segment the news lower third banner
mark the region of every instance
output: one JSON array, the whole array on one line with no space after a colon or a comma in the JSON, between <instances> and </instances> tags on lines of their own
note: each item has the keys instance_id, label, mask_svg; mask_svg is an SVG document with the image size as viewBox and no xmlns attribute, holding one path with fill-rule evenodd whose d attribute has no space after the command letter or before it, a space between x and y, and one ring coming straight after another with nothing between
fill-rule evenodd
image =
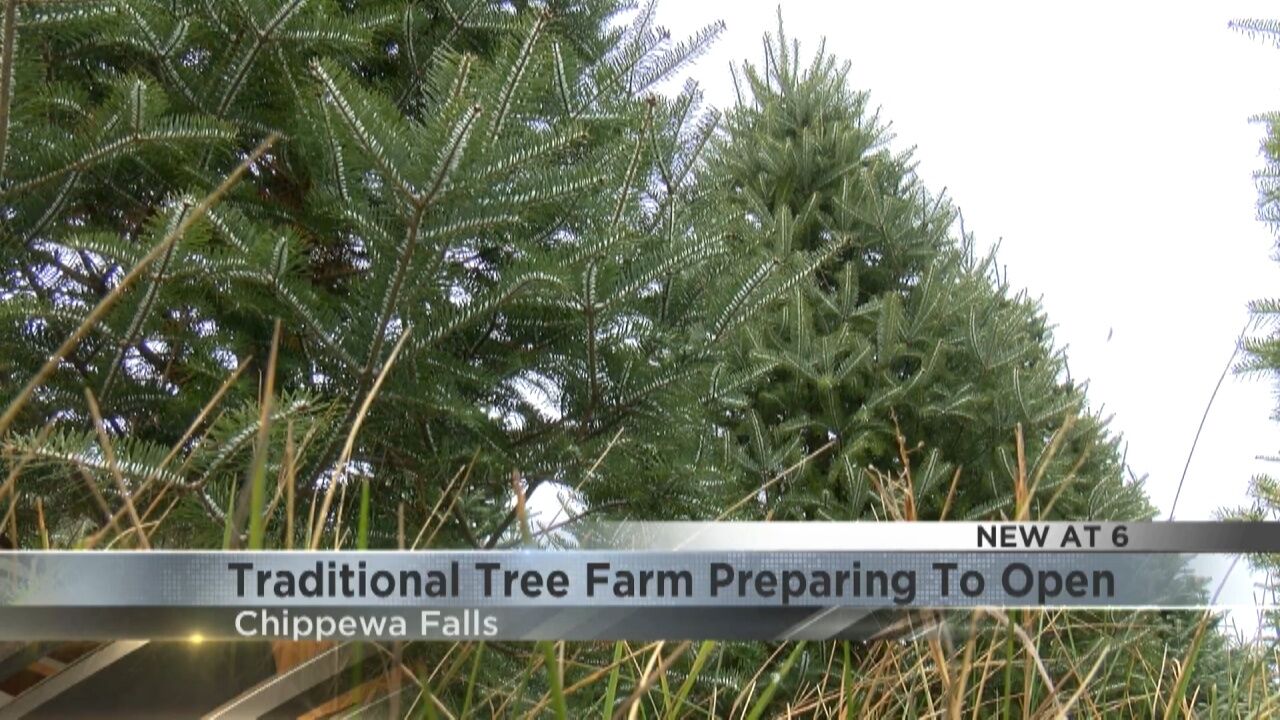
<instances>
[{"instance_id":1,"label":"news lower third banner","mask_svg":"<svg viewBox=\"0 0 1280 720\"><path fill-rule=\"evenodd\" d=\"M430 640L769 639L873 638L940 610L986 607L1161 609L1216 607L1221 583L1243 554L1280 552L1280 523L923 523L650 523L583 526L577 550L290 552L0 552L0 640L119 639L426 639Z\"/></svg>"}]
</instances>

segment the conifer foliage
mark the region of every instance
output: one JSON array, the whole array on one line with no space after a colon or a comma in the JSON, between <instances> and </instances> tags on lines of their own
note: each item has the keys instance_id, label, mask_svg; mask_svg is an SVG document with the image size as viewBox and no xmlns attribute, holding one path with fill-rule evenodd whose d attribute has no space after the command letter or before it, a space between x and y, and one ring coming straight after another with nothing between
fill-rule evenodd
<instances>
[{"instance_id":1,"label":"conifer foliage","mask_svg":"<svg viewBox=\"0 0 1280 720\"><path fill-rule=\"evenodd\" d=\"M578 489L582 510L653 519L769 516L781 519L1136 518L1151 514L1139 485L1124 482L1117 442L1068 378L1043 314L976 255L950 203L928 192L837 61L820 51L807 65L781 35L739 78L740 102L722 126L691 85L658 88L708 45L719 25L678 43L653 24L654 5L586 0L0 0L0 544L65 547L492 547L510 540L525 495L543 483ZM662 695L662 716L791 713L795 699L845 715L880 693L909 717L947 697L986 713L1020 692L1022 708L1059 709L1060 692L1040 679L1097 677L1102 711L1147 712L1166 687L1194 687L1177 668L1188 640L1175 623L1136 624L1101 612L1078 623L1038 613L996 622L977 613L969 626L985 651L917 640L852 651L798 644L780 656L761 644L639 649L579 645L564 653L420 643L402 649L424 679L417 697L468 713L626 714ZM1015 625L1030 629L1038 617L1046 647L1014 657Z\"/></svg>"},{"instance_id":2,"label":"conifer foliage","mask_svg":"<svg viewBox=\"0 0 1280 720\"><path fill-rule=\"evenodd\" d=\"M740 105L727 117L728 136L716 146L714 170L723 177L741 251L760 269L741 284L768 287L753 296L765 311L743 326L713 386L727 465L741 468L747 489L788 473L757 508L782 519L937 518L945 505L953 518L1036 517L1140 518L1151 513L1140 486L1124 482L1117 442L1085 405L1083 392L1065 377L1064 358L1053 345L1049 324L1036 305L997 276L992 259L975 257L971 237L954 235L958 214L945 198L930 194L917 179L910 153L893 153L885 126L869 110L867 96L848 87L847 68L820 50L807 65L782 34L766 45L764 66L744 65L739 76ZM909 471L914 485L894 494L909 498L909 508L884 498L877 473Z\"/></svg>"},{"instance_id":3,"label":"conifer foliage","mask_svg":"<svg viewBox=\"0 0 1280 720\"><path fill-rule=\"evenodd\" d=\"M1254 321L1254 333L1242 340L1243 358L1234 369L1239 373L1265 375L1275 382L1280 372L1280 326L1275 322L1280 315L1280 298L1270 297L1252 301L1249 308ZM1280 113L1272 111L1251 118L1265 127L1261 150L1264 166L1254 174L1258 190L1258 218L1270 225L1273 230L1280 230ZM1230 516L1253 520L1280 520L1280 481L1272 474L1261 474L1252 478L1250 490L1252 501L1250 505L1226 511ZM1266 578L1259 584L1266 603L1274 604L1280 591L1280 555L1257 555L1250 558L1253 568ZM1275 41L1280 38L1280 27L1274 19L1241 19L1230 23L1234 29L1249 36ZM1267 612L1266 622L1261 628L1263 636L1272 648L1280 644L1280 614L1272 610ZM1276 409L1272 419L1280 420L1280 408ZM1274 672L1276 660L1273 654L1269 657Z\"/></svg>"},{"instance_id":4,"label":"conifer foliage","mask_svg":"<svg viewBox=\"0 0 1280 720\"><path fill-rule=\"evenodd\" d=\"M1140 483L1126 481L1118 442L1066 374L1065 360L1039 307L997 273L992 255L978 257L952 204L923 187L910 154L893 152L886 128L869 108L867 95L848 85L849 68L820 50L807 62L780 30L766 41L763 65L744 65L738 75L739 102L726 116L726 132L714 147L708 173L722 190L735 257L742 258L722 293L726 307L740 298L753 317L728 332L707 392L713 413L709 435L719 449L710 465L721 469L730 517L786 520L1081 519L1149 519L1153 512ZM1037 642L1038 660L1056 677L1090 665L1098 668L1091 690L1093 700L1121 715L1133 712L1133 697L1158 694L1161 679L1131 669L1163 654L1187 658L1199 616L1100 612L1070 614L1069 642ZM1220 680L1222 637L1213 635L1195 645L1203 660L1187 684L1206 697ZM754 645L723 654L721 668L748 677L771 651ZM1010 688L977 682L973 704L993 715ZM833 644L822 644L809 655L809 682L820 685L828 659L843 652ZM955 614L949 632L972 632L973 615ZM872 645L843 651L871 662L884 647ZM1189 602L1198 601L1199 586L1191 581L1176 591ZM805 688L805 678L791 676L789 688Z\"/></svg>"},{"instance_id":5,"label":"conifer foliage","mask_svg":"<svg viewBox=\"0 0 1280 720\"><path fill-rule=\"evenodd\" d=\"M677 435L690 370L689 327L701 305L700 265L718 254L718 225L692 183L715 118L700 109L696 88L660 95L654 87L704 49L718 25L680 44L652 25L652 4L621 25L616 2L236 0L230 2L111 0L8 4L16 51L5 59L0 210L3 214L3 384L18 389L99 302L265 138L278 137L229 192L186 226L20 409L6 444L25 465L24 498L43 496L63 520L103 521L93 496L144 483L193 499L177 509L197 514L180 532L226 525L223 509L247 498L250 478L298 477L299 493L342 486L362 478L377 484L385 528L402 502L419 522L450 485L462 535L487 544L503 529L513 471L532 485L549 478L580 483L593 463L629 476L628 461L653 462L660 437ZM103 432L96 430L84 389L101 409ZM330 527L336 514L322 511L314 527ZM625 423L626 440L608 445Z\"/></svg>"}]
</instances>

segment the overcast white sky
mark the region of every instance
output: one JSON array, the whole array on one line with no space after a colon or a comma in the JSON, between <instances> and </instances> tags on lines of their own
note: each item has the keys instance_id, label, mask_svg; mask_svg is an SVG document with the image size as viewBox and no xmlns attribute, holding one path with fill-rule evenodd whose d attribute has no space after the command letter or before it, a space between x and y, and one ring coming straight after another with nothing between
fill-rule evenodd
<instances>
[{"instance_id":1,"label":"overcast white sky","mask_svg":"<svg viewBox=\"0 0 1280 720\"><path fill-rule=\"evenodd\" d=\"M828 50L852 62L852 84L868 90L903 148L915 145L921 175L934 191L945 188L965 214L966 226L983 243L1000 242L999 257L1014 285L1041 299L1067 351L1073 377L1089 379L1092 406L1105 408L1129 443L1129 462L1138 474L1149 474L1148 490L1166 515L1202 412L1232 351L1250 298L1280 295L1280 267L1270 259L1274 237L1256 218L1253 172L1260 167L1261 126L1248 123L1249 115L1280 108L1280 49L1228 29L1227 20L1242 17L1280 18L1280 4L1257 2L1149 3L1084 2L1058 3L905 1L887 2L797 0L781 3L787 32L811 52L825 35ZM1248 479L1269 466L1255 456L1280 452L1280 426L1269 420L1274 404L1270 382L1230 377L1217 396L1176 510L1178 519L1209 519L1217 507L1245 502ZM761 57L761 35L775 28L777 2L746 0L660 1L658 19L679 38L716 19L725 19L728 31L692 71L714 106L731 104L730 62Z\"/></svg>"},{"instance_id":2,"label":"overcast white sky","mask_svg":"<svg viewBox=\"0 0 1280 720\"><path fill-rule=\"evenodd\" d=\"M825 35L828 50L852 62L853 85L871 91L871 101L893 125L899 147L916 146L920 174L934 191L946 188L981 243L1000 242L1000 255L1013 284L1040 298L1068 355L1073 377L1089 379L1092 407L1104 407L1129 443L1128 460L1166 517L1203 411L1247 317L1247 300L1280 294L1280 266L1271 260L1274 237L1256 218L1253 172L1260 167L1261 127L1246 120L1255 113L1280 109L1280 48L1227 29L1228 20L1245 17L1280 18L1280 4L1254 1L1048 3L900 0L893 2L794 0L781 3L787 32L811 52ZM1176 510L1178 519L1210 519L1217 508L1246 502L1248 481L1254 473L1280 469L1256 457L1280 453L1280 427L1269 419L1275 404L1270 381L1230 377L1225 382L1210 413ZM727 21L727 32L692 70L713 105L726 108L733 100L729 64L761 56L761 35L777 26L774 0L661 0L658 19L679 38L718 18Z\"/></svg>"}]
</instances>

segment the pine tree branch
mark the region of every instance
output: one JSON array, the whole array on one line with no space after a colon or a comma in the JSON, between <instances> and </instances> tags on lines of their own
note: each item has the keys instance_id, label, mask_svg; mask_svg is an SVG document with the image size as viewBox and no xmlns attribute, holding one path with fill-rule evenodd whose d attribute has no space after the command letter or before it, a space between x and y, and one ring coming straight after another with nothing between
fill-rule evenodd
<instances>
[{"instance_id":1,"label":"pine tree branch","mask_svg":"<svg viewBox=\"0 0 1280 720\"><path fill-rule=\"evenodd\" d=\"M438 195L447 185L449 177L456 168L475 122L482 110L481 105L473 105L465 111L453 127L448 144L443 148L439 158L430 191L420 196L409 190L413 211L405 233L390 284L382 302L382 306L370 342L370 349L357 381L355 397L362 395L369 386L375 366L379 359L386 334L397 307L419 238L423 217ZM356 419L357 407L353 404L342 426L348 425Z\"/></svg>"},{"instance_id":2,"label":"pine tree branch","mask_svg":"<svg viewBox=\"0 0 1280 720\"><path fill-rule=\"evenodd\" d=\"M262 28L252 27L254 39L235 71L215 111L215 116L223 117L245 82L258 54L280 28L305 4L307 0L290 0L281 6L266 26Z\"/></svg>"},{"instance_id":3,"label":"pine tree branch","mask_svg":"<svg viewBox=\"0 0 1280 720\"><path fill-rule=\"evenodd\" d=\"M414 199L421 209L433 203L444 189L448 187L448 182L459 163L475 123L482 111L482 106L476 103L463 112L462 116L455 123L449 135L449 141L441 153L437 163L430 188L423 196Z\"/></svg>"},{"instance_id":4,"label":"pine tree branch","mask_svg":"<svg viewBox=\"0 0 1280 720\"><path fill-rule=\"evenodd\" d=\"M165 80L172 84L193 107L200 108L200 100L173 66L170 55L172 50L172 42L168 43L168 49L154 32L144 17L131 2L120 3L115 6L130 17L138 28L154 56ZM175 40L178 36L178 29L175 29Z\"/></svg>"},{"instance_id":5,"label":"pine tree branch","mask_svg":"<svg viewBox=\"0 0 1280 720\"><path fill-rule=\"evenodd\" d=\"M537 40L548 18L548 11L539 14L517 56L514 65L508 72L507 81L502 88L490 126L489 144L492 144L500 136L511 106L512 99L518 86L522 80L531 58Z\"/></svg>"},{"instance_id":6,"label":"pine tree branch","mask_svg":"<svg viewBox=\"0 0 1280 720\"><path fill-rule=\"evenodd\" d=\"M567 112L572 112L572 107L568 80L565 71L564 62L559 42L552 42L553 66L557 90L560 96L563 108Z\"/></svg>"},{"instance_id":7,"label":"pine tree branch","mask_svg":"<svg viewBox=\"0 0 1280 720\"><path fill-rule=\"evenodd\" d=\"M50 202L42 215L29 229L23 239L23 244L28 246L42 233L46 226L56 218L62 211L67 201L71 196L71 191L81 178L81 172L73 171L68 176L66 180L56 193L54 199ZM4 191L0 189L0 196L4 195ZM0 183L0 188L4 186Z\"/></svg>"},{"instance_id":8,"label":"pine tree branch","mask_svg":"<svg viewBox=\"0 0 1280 720\"><path fill-rule=\"evenodd\" d=\"M86 387L84 393L103 456L112 477L115 482L116 489L122 499L128 515L134 529L137 533L137 541L144 550L151 549L148 540L133 502L131 493L125 483L116 461L113 446L104 428L98 405L91 390Z\"/></svg>"},{"instance_id":9,"label":"pine tree branch","mask_svg":"<svg viewBox=\"0 0 1280 720\"><path fill-rule=\"evenodd\" d=\"M638 134L633 152L619 192L618 198L610 222L610 229L616 228L621 218L629 200L633 182L635 181L642 154L644 143L652 122L656 100L651 97L646 100L646 114L642 129Z\"/></svg>"},{"instance_id":10,"label":"pine tree branch","mask_svg":"<svg viewBox=\"0 0 1280 720\"><path fill-rule=\"evenodd\" d=\"M334 105L357 143L410 206L416 205L419 199L418 190L389 158L386 149L378 139L372 135L361 120L360 115L336 79L318 59L311 61L309 66L312 73L322 85L328 96L328 101ZM357 93L356 98L361 99Z\"/></svg>"},{"instance_id":11,"label":"pine tree branch","mask_svg":"<svg viewBox=\"0 0 1280 720\"><path fill-rule=\"evenodd\" d=\"M88 151L78 158L65 166L24 181L17 185L0 190L0 198L11 197L20 193L29 191L63 175L81 173L102 162L124 153L153 143L160 144L172 142L176 139L207 140L229 140L233 138L229 131L213 127L193 127L188 130L178 129L164 129L130 132L121 137L111 140Z\"/></svg>"},{"instance_id":12,"label":"pine tree branch","mask_svg":"<svg viewBox=\"0 0 1280 720\"><path fill-rule=\"evenodd\" d=\"M278 136L273 134L255 148L218 187L193 208L191 212L124 276L112 291L101 299L81 324L61 345L10 402L0 419L0 436L4 435L22 408L34 393L90 332L102 320L118 301L146 271L152 262L158 259L189 230L191 226L236 185L251 165L259 159L276 140Z\"/></svg>"},{"instance_id":13,"label":"pine tree branch","mask_svg":"<svg viewBox=\"0 0 1280 720\"><path fill-rule=\"evenodd\" d=\"M108 367L106 376L99 392L99 397L105 402L118 370L124 362L128 349L140 335L144 324L158 296L177 244L173 242L161 256L152 282L147 289L125 335L121 340L116 354ZM185 201L182 209L174 219L180 223L182 216L189 210L189 206Z\"/></svg>"},{"instance_id":14,"label":"pine tree branch","mask_svg":"<svg viewBox=\"0 0 1280 720\"><path fill-rule=\"evenodd\" d=\"M452 42L463 29L467 21L477 8L481 7L483 0L474 0L459 14L453 18L453 23L449 30L432 51L425 64L427 68L435 67L447 53L453 50ZM457 97L465 83L471 64L471 55L464 54L460 62L460 72L458 78L458 82L455 86L453 97ZM422 82L423 74L415 63L413 82L406 84L406 89L396 104L403 105L407 100L412 91ZM452 15L452 6L446 3L445 7Z\"/></svg>"}]
</instances>

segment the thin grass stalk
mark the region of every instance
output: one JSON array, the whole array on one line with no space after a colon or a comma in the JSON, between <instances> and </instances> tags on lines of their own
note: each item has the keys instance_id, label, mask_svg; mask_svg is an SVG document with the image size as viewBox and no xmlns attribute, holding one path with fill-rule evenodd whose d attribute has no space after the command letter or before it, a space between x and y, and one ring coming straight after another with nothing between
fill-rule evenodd
<instances>
[{"instance_id":1,"label":"thin grass stalk","mask_svg":"<svg viewBox=\"0 0 1280 720\"><path fill-rule=\"evenodd\" d=\"M138 536L138 542L144 550L149 550L150 546L145 533L142 528L142 522L133 503L131 494L116 463L112 444L106 432L98 405L92 391L86 387L85 395L97 435L112 478L123 500L127 514Z\"/></svg>"},{"instance_id":2,"label":"thin grass stalk","mask_svg":"<svg viewBox=\"0 0 1280 720\"><path fill-rule=\"evenodd\" d=\"M1001 719L1006 720L1011 719L1011 712L1013 692L1013 677L1015 665L1014 658L1015 657L1013 621L1005 625L1006 633L1004 667L1002 702ZM1016 611L1011 611L1011 617Z\"/></svg>"},{"instance_id":3,"label":"thin grass stalk","mask_svg":"<svg viewBox=\"0 0 1280 720\"><path fill-rule=\"evenodd\" d=\"M1229 373L1244 343L1245 335L1253 321L1251 319L1245 323L1240 332L1234 349L1216 383L1203 412L1185 462L1170 509L1168 520L1173 520L1190 465L1195 453L1201 435L1222 384Z\"/></svg>"},{"instance_id":4,"label":"thin grass stalk","mask_svg":"<svg viewBox=\"0 0 1280 720\"><path fill-rule=\"evenodd\" d=\"M37 496L35 499L37 515L38 530L41 541L42 549L46 551L50 549L50 544L45 517L42 498Z\"/></svg>"},{"instance_id":5,"label":"thin grass stalk","mask_svg":"<svg viewBox=\"0 0 1280 720\"><path fill-rule=\"evenodd\" d=\"M461 479L463 486L471 468L478 457L478 450L468 465L461 466L447 485L435 504L432 508L410 547L416 550L421 542L432 520L436 519L438 510L445 498L449 496L455 484ZM448 510L440 516L442 527L444 518L448 517ZM430 544L430 537L423 546L428 548ZM456 495L453 500L456 502Z\"/></svg>"},{"instance_id":6,"label":"thin grass stalk","mask_svg":"<svg viewBox=\"0 0 1280 720\"><path fill-rule=\"evenodd\" d=\"M704 666L717 646L715 641L704 641L700 645L688 674L677 691L675 698L666 716L667 720L675 720L690 693Z\"/></svg>"},{"instance_id":7,"label":"thin grass stalk","mask_svg":"<svg viewBox=\"0 0 1280 720\"><path fill-rule=\"evenodd\" d=\"M1195 664L1203 645L1204 639L1206 635L1211 614L1206 610L1198 624L1189 649L1181 664L1176 682L1165 707L1164 720L1172 720L1176 712L1182 710L1184 700Z\"/></svg>"},{"instance_id":8,"label":"thin grass stalk","mask_svg":"<svg viewBox=\"0 0 1280 720\"><path fill-rule=\"evenodd\" d=\"M16 510L20 494L16 492L11 496L9 505L5 515L0 522L0 531L6 528L9 535L13 540L14 545L17 545L18 532L16 522L17 515Z\"/></svg>"},{"instance_id":9,"label":"thin grass stalk","mask_svg":"<svg viewBox=\"0 0 1280 720\"><path fill-rule=\"evenodd\" d=\"M156 481L158 476L180 453L198 428L212 411L221 401L225 394L248 366L252 359L251 355L245 358L224 382L205 405L181 437L171 448L165 457L147 476L134 495L143 496ZM159 504L171 487L166 484L161 489L142 516L144 522ZM94 547L100 542L109 526L105 526L85 540L83 547L87 549ZM122 507L112 516L116 523L123 519L126 509ZM203 483L190 484L179 489L199 491ZM180 476L186 469L187 463L176 473Z\"/></svg>"},{"instance_id":10,"label":"thin grass stalk","mask_svg":"<svg viewBox=\"0 0 1280 720\"><path fill-rule=\"evenodd\" d=\"M482 659L486 644L482 641L477 644L477 647L468 678L462 709L459 714L459 718L467 718L470 713Z\"/></svg>"},{"instance_id":11,"label":"thin grass stalk","mask_svg":"<svg viewBox=\"0 0 1280 720\"><path fill-rule=\"evenodd\" d=\"M113 512L98 488L95 480L81 467L76 467L77 473L83 480L92 497L100 510L103 514L103 520L107 526L111 527L115 531L117 535L121 533L121 530ZM16 490L11 497L16 504L17 493Z\"/></svg>"},{"instance_id":12,"label":"thin grass stalk","mask_svg":"<svg viewBox=\"0 0 1280 720\"><path fill-rule=\"evenodd\" d=\"M857 691L853 683L853 670L849 643L846 639L841 641L842 663L841 696L844 707L844 716L846 720L854 720L858 708L857 697Z\"/></svg>"},{"instance_id":13,"label":"thin grass stalk","mask_svg":"<svg viewBox=\"0 0 1280 720\"><path fill-rule=\"evenodd\" d=\"M639 710L639 702L648 687L648 682L661 656L661 652L666 642L660 642L656 643L633 691L612 716L613 720L631 719L637 717Z\"/></svg>"},{"instance_id":14,"label":"thin grass stalk","mask_svg":"<svg viewBox=\"0 0 1280 720\"><path fill-rule=\"evenodd\" d=\"M616 641L614 648L613 663L603 699L601 717L612 717L616 696L625 644L621 641Z\"/></svg>"},{"instance_id":15,"label":"thin grass stalk","mask_svg":"<svg viewBox=\"0 0 1280 720\"><path fill-rule=\"evenodd\" d=\"M786 648L786 644L779 644L765 661L755 672L742 689L740 689L732 704L729 714L732 715L736 712L738 707L750 700L755 691L756 684L763 673L782 653Z\"/></svg>"},{"instance_id":16,"label":"thin grass stalk","mask_svg":"<svg viewBox=\"0 0 1280 720\"><path fill-rule=\"evenodd\" d=\"M263 548L265 529L265 519L264 515L266 475L265 469L269 451L271 416L274 399L274 386L278 357L278 352L281 330L281 320L277 318L274 324L272 340L260 406L260 414L253 458L248 479L249 500L248 504L249 548L257 551Z\"/></svg>"},{"instance_id":17,"label":"thin grass stalk","mask_svg":"<svg viewBox=\"0 0 1280 720\"><path fill-rule=\"evenodd\" d=\"M365 477L361 483L361 487L358 522L357 539L357 549L363 551L369 549L369 539L371 508L370 495L370 481Z\"/></svg>"},{"instance_id":18,"label":"thin grass stalk","mask_svg":"<svg viewBox=\"0 0 1280 720\"><path fill-rule=\"evenodd\" d=\"M963 712L968 678L973 666L973 655L976 647L978 613L972 612L970 618L968 636L963 653L960 670L948 694L948 719L953 720L960 720Z\"/></svg>"},{"instance_id":19,"label":"thin grass stalk","mask_svg":"<svg viewBox=\"0 0 1280 720\"><path fill-rule=\"evenodd\" d=\"M557 659L556 644L549 641L540 641L539 645L544 659L543 663L547 670L548 680L550 688L552 709L558 720L567 720L568 714L564 690L564 680L563 668Z\"/></svg>"},{"instance_id":20,"label":"thin grass stalk","mask_svg":"<svg viewBox=\"0 0 1280 720\"><path fill-rule=\"evenodd\" d=\"M1105 646L1096 661L1086 675L1080 682L1076 690L1072 695L1059 709L1055 717L1060 720L1064 720L1070 717L1070 711L1082 697L1100 668L1103 662L1111 650L1111 646Z\"/></svg>"},{"instance_id":21,"label":"thin grass stalk","mask_svg":"<svg viewBox=\"0 0 1280 720\"><path fill-rule=\"evenodd\" d=\"M564 688L564 694L566 698L581 690L594 684L607 675L611 674L621 665L648 651L652 644L630 654L617 658L608 665L597 669L587 676ZM550 692L547 692L529 711L528 716L535 716L552 702ZM602 717L608 717L610 713L602 713Z\"/></svg>"},{"instance_id":22,"label":"thin grass stalk","mask_svg":"<svg viewBox=\"0 0 1280 720\"><path fill-rule=\"evenodd\" d=\"M292 550L294 541L296 505L296 474L294 437L292 420L290 420L287 427L284 461L284 465L286 496L286 529L284 541L285 550Z\"/></svg>"},{"instance_id":23,"label":"thin grass stalk","mask_svg":"<svg viewBox=\"0 0 1280 720\"><path fill-rule=\"evenodd\" d=\"M127 291L145 272L152 262L160 257L237 184L249 167L258 160L279 137L273 133L253 150L219 186L199 203L126 274L114 288L103 297L77 328L49 358L9 403L0 418L0 435L2 437L36 389L42 385L58 366L101 321Z\"/></svg>"},{"instance_id":24,"label":"thin grass stalk","mask_svg":"<svg viewBox=\"0 0 1280 720\"><path fill-rule=\"evenodd\" d=\"M342 452L334 468L329 485L325 493L316 521L309 548L313 550L318 549L323 535L337 485L346 485L341 482L342 475L354 449L355 440L373 402L398 355L412 331L412 327L406 327L378 374L373 385L365 396L346 439Z\"/></svg>"},{"instance_id":25,"label":"thin grass stalk","mask_svg":"<svg viewBox=\"0 0 1280 720\"><path fill-rule=\"evenodd\" d=\"M795 647L784 662L781 668L773 674L768 684L746 716L747 720L759 720L771 699L798 659L803 651L806 643L802 641L797 643Z\"/></svg>"}]
</instances>

